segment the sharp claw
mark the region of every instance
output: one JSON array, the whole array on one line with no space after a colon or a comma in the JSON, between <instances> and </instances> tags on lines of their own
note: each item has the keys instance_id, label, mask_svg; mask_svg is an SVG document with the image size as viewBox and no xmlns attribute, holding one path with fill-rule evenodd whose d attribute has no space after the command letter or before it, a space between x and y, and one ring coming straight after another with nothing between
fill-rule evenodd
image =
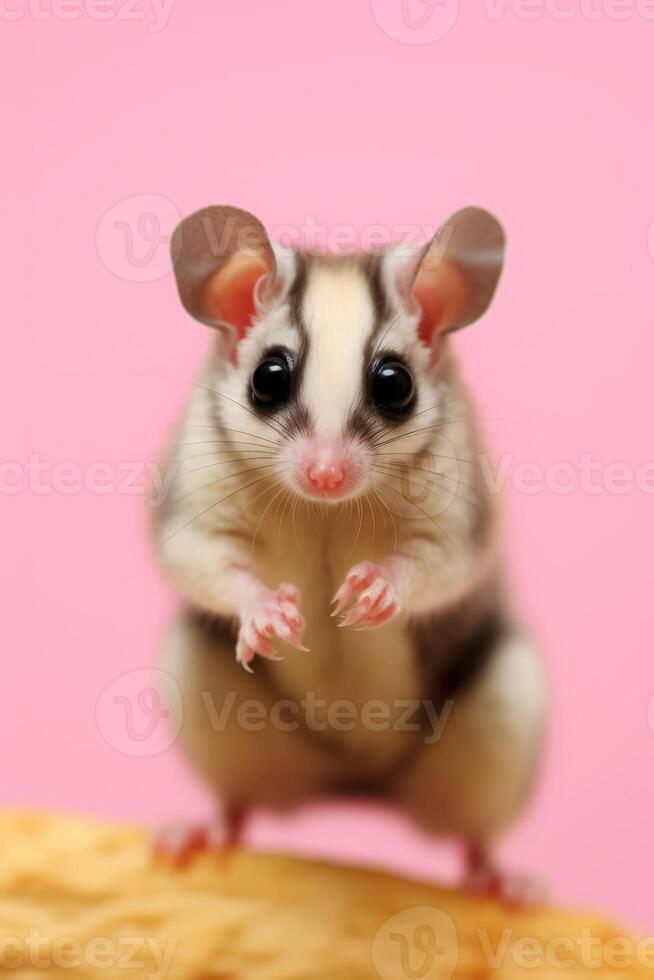
<instances>
[{"instance_id":1,"label":"sharp claw","mask_svg":"<svg viewBox=\"0 0 654 980\"><path fill-rule=\"evenodd\" d=\"M353 590L348 589L339 599L337 604L331 614L332 617L339 615L345 608L354 596L356 594L356 590L352 589ZM331 601L336 601L336 596L335 599Z\"/></svg>"},{"instance_id":2,"label":"sharp claw","mask_svg":"<svg viewBox=\"0 0 654 980\"><path fill-rule=\"evenodd\" d=\"M300 642L299 638L290 638L286 641L300 652L304 652L306 653L310 652L309 648L304 645Z\"/></svg>"},{"instance_id":3,"label":"sharp claw","mask_svg":"<svg viewBox=\"0 0 654 980\"><path fill-rule=\"evenodd\" d=\"M249 673L255 673L250 665L258 655L277 662L284 659L269 641L278 637L303 652L308 652L308 648L299 641L305 622L297 607L298 597L297 589L289 583L282 583L274 594L242 617L236 656L237 661Z\"/></svg>"}]
</instances>

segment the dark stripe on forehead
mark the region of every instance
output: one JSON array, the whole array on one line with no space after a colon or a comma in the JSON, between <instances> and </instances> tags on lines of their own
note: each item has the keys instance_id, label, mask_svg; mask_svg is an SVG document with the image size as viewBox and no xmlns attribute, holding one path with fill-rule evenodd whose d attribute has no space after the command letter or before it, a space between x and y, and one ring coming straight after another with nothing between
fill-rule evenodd
<instances>
[{"instance_id":1,"label":"dark stripe on forehead","mask_svg":"<svg viewBox=\"0 0 654 980\"><path fill-rule=\"evenodd\" d=\"M383 419L371 404L369 395L371 367L398 317L384 287L382 274L384 258L382 254L365 255L361 260L361 268L368 284L374 312L373 325L362 353L361 394L348 422L348 430L350 434L373 442L376 437L393 426L407 421L407 416Z\"/></svg>"},{"instance_id":2,"label":"dark stripe on forehead","mask_svg":"<svg viewBox=\"0 0 654 980\"><path fill-rule=\"evenodd\" d=\"M303 306L308 276L308 267L309 257L296 251L296 273L288 293L289 323L297 330L300 340L294 364L294 398L281 414L285 431L288 436L297 435L308 430L310 423L307 411L301 400L301 391L309 344L309 336L303 316Z\"/></svg>"},{"instance_id":3,"label":"dark stripe on forehead","mask_svg":"<svg viewBox=\"0 0 654 980\"><path fill-rule=\"evenodd\" d=\"M386 321L390 313L390 307L382 281L382 255L366 255L362 261L362 269L366 278L371 295L374 313L373 335L375 335Z\"/></svg>"},{"instance_id":4,"label":"dark stripe on forehead","mask_svg":"<svg viewBox=\"0 0 654 980\"><path fill-rule=\"evenodd\" d=\"M288 292L289 314L290 322L298 331L304 343L308 341L308 334L303 317L303 305L307 281L307 271L308 257L296 252L296 274Z\"/></svg>"},{"instance_id":5,"label":"dark stripe on forehead","mask_svg":"<svg viewBox=\"0 0 654 980\"><path fill-rule=\"evenodd\" d=\"M364 260L363 269L370 291L374 313L373 326L364 350L364 371L369 366L385 336L397 318L384 286L382 277L383 255L367 255Z\"/></svg>"}]
</instances>

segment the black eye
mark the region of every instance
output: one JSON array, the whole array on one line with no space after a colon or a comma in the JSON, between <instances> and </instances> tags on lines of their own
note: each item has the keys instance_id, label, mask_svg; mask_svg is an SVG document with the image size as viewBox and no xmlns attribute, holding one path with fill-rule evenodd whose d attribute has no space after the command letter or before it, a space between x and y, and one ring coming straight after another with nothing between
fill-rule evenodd
<instances>
[{"instance_id":1,"label":"black eye","mask_svg":"<svg viewBox=\"0 0 654 980\"><path fill-rule=\"evenodd\" d=\"M373 369L372 386L372 396L376 405L384 411L395 414L402 414L409 410L415 398L415 386L413 377L407 366L402 363L389 358L378 363Z\"/></svg>"},{"instance_id":2,"label":"black eye","mask_svg":"<svg viewBox=\"0 0 654 980\"><path fill-rule=\"evenodd\" d=\"M282 356L269 356L260 363L253 374L251 382L251 395L254 402L258 407L269 409L276 408L289 400L291 388L291 371L288 363Z\"/></svg>"}]
</instances>

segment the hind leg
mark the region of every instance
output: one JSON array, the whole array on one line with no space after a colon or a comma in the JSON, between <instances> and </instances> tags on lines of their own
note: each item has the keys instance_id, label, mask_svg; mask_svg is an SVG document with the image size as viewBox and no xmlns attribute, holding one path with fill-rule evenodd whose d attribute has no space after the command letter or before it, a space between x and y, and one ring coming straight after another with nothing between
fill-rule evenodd
<instances>
[{"instance_id":1,"label":"hind leg","mask_svg":"<svg viewBox=\"0 0 654 980\"><path fill-rule=\"evenodd\" d=\"M181 695L180 741L193 766L215 792L222 805L219 832L230 838L237 837L246 812L252 808L290 809L311 797L325 792L338 775L337 762L300 723L298 707L276 692L274 685L274 665L258 660L249 674L236 662L234 637L229 627L209 627L189 616L176 623L166 639L161 667L175 680ZM287 655L301 657L301 653L291 650Z\"/></svg>"},{"instance_id":2,"label":"hind leg","mask_svg":"<svg viewBox=\"0 0 654 980\"><path fill-rule=\"evenodd\" d=\"M158 827L152 836L151 848L155 858L166 858L176 866L182 868L188 865L197 854L209 851L219 854L226 854L241 844L248 812L246 809L236 806L223 806L220 813L209 823L192 823L178 822Z\"/></svg>"},{"instance_id":3,"label":"hind leg","mask_svg":"<svg viewBox=\"0 0 654 980\"><path fill-rule=\"evenodd\" d=\"M511 907L518 908L522 906L542 903L547 895L547 887L543 880L533 875L512 873L505 870L494 861L492 849L469 842L464 846L465 858L465 873L463 882L464 888L484 897L494 898Z\"/></svg>"},{"instance_id":4,"label":"hind leg","mask_svg":"<svg viewBox=\"0 0 654 980\"><path fill-rule=\"evenodd\" d=\"M498 641L482 672L472 684L445 706L444 724L438 738L427 731L424 742L411 765L398 782L395 793L417 821L436 834L457 838L464 842L467 855L467 883L491 894L516 889L516 882L505 879L492 862L493 841L509 826L526 802L536 772L542 735L546 699L544 679L540 659L533 645L522 636L508 635Z\"/></svg>"}]
</instances>

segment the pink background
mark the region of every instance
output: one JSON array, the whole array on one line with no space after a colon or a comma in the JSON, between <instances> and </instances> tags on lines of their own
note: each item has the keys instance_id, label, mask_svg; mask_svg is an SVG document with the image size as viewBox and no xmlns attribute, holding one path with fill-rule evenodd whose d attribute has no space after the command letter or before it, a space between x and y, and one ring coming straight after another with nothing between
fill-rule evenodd
<instances>
[{"instance_id":1,"label":"pink background","mask_svg":"<svg viewBox=\"0 0 654 980\"><path fill-rule=\"evenodd\" d=\"M459 205L478 203L495 211L506 224L510 248L505 278L490 315L456 340L496 457L510 454L511 472L525 460L546 467L587 454L603 468L620 461L634 470L652 459L652 300L654 217L652 116L654 22L635 4L569 3L533 19L515 5L469 0L445 35L428 43L434 20L421 27L401 24L401 2L247 0L237 3L177 2L164 28L154 32L145 3L139 19L125 19L116 0L106 21L95 18L90 3L70 21L44 0L40 19L15 0L16 19L1 22L10 119L4 129L3 296L6 348L2 361L3 437L4 480L2 541L3 675L0 690L0 733L4 750L2 800L147 821L206 813L209 800L174 748L144 758L126 753L95 717L106 686L129 670L154 664L157 641L176 604L150 558L141 477L135 492L55 487L52 466L153 462L185 397L203 350L209 336L181 312L168 269L165 240L177 216L212 202L241 204L270 226L350 223L359 231L370 225L437 224ZM643 928L653 928L654 736L651 729L653 495L644 488L590 493L578 482L571 493L521 492L510 475L506 484L510 565L517 595L547 654L554 702L546 763L534 804L503 847L508 864L546 873L559 900L605 909ZM252 826L253 842L381 862L428 876L453 874L454 857L389 812L335 806L313 808L285 823L260 816ZM24 465L32 453L52 469L45 493L31 483ZM146 211L160 221L150 261ZM452 0L431 17L454 17ZM413 0L416 20L429 9Z\"/></svg>"}]
</instances>

